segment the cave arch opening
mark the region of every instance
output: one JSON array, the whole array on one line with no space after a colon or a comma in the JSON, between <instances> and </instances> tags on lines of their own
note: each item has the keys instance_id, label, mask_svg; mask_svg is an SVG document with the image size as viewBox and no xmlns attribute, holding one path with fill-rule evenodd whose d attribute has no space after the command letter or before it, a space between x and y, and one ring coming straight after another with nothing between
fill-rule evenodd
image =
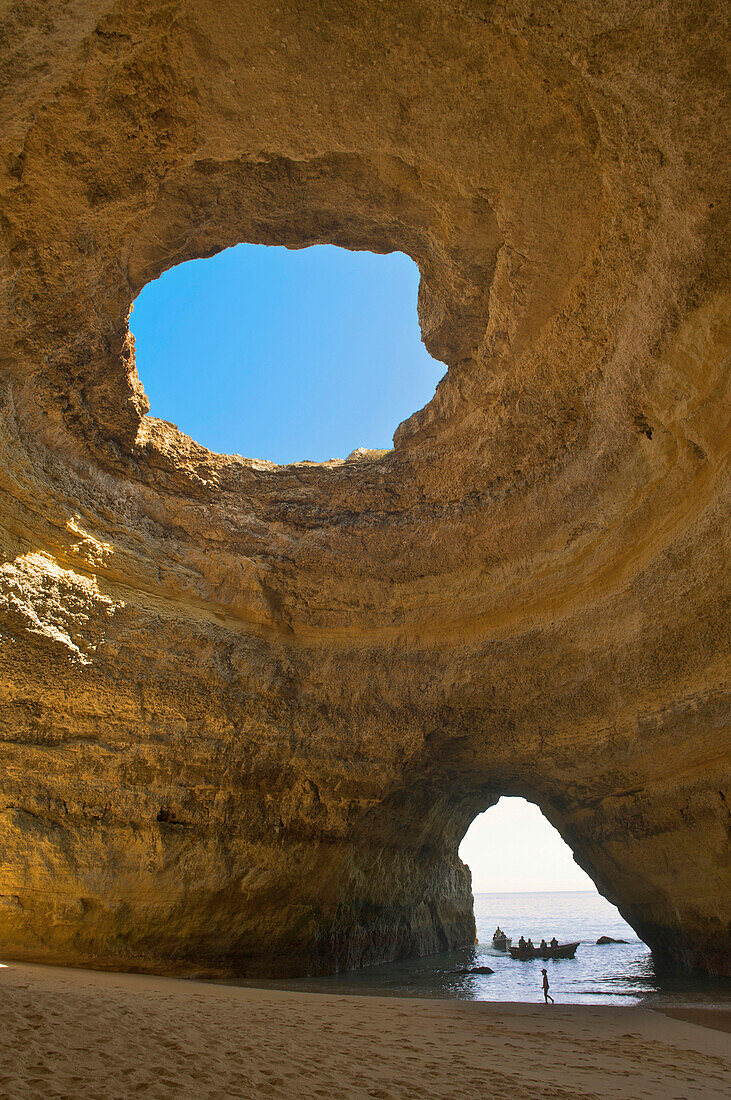
<instances>
[{"instance_id":1,"label":"cave arch opening","mask_svg":"<svg viewBox=\"0 0 731 1100\"><path fill-rule=\"evenodd\" d=\"M594 944L603 936L641 944L634 930L626 923L616 907L601 894L592 879L575 861L570 847L536 804L522 797L504 796L493 806L475 817L460 843L458 856L471 870L478 945L488 946L497 925L516 943L521 935L533 938L536 944L555 935L562 942L581 941Z\"/></svg>"},{"instance_id":2,"label":"cave arch opening","mask_svg":"<svg viewBox=\"0 0 731 1100\"><path fill-rule=\"evenodd\" d=\"M357 450L388 451L396 427L430 400L446 367L429 355L422 341L417 312L419 268L404 252L378 254L323 244L299 249L240 243L209 258L183 262L146 285L135 300L130 318L137 370L151 403L151 415L169 421L212 451L266 459L279 464L344 458Z\"/></svg>"}]
</instances>

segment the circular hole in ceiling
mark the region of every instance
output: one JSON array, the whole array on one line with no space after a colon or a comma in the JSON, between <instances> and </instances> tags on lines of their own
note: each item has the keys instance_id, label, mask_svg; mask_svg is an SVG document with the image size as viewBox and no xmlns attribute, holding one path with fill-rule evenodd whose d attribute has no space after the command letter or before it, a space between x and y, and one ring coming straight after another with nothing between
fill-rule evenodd
<instances>
[{"instance_id":1,"label":"circular hole in ceiling","mask_svg":"<svg viewBox=\"0 0 731 1100\"><path fill-rule=\"evenodd\" d=\"M210 450L285 463L343 458L357 448L389 449L396 426L429 401L446 368L430 356L421 341L417 315L418 268L407 255L348 251L334 246L314 246L299 250L259 245L238 245L209 258L179 264L145 287L136 300L129 324L135 337L137 369L151 403L151 415L171 422Z\"/></svg>"}]
</instances>

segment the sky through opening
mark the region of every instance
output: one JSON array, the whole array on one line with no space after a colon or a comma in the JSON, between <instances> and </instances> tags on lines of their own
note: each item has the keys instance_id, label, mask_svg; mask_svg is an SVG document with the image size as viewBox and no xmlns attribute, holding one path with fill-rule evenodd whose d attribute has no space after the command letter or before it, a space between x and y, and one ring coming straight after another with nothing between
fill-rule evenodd
<instances>
[{"instance_id":1,"label":"sky through opening","mask_svg":"<svg viewBox=\"0 0 731 1100\"><path fill-rule=\"evenodd\" d=\"M473 873L473 893L596 890L594 883L574 861L571 850L535 804L518 797L502 797L497 805L475 818L460 846L459 853L462 860L469 865Z\"/></svg>"},{"instance_id":2,"label":"sky through opening","mask_svg":"<svg viewBox=\"0 0 731 1100\"><path fill-rule=\"evenodd\" d=\"M300 250L240 244L209 259L181 263L144 288L135 302L129 325L135 337L137 369L151 403L151 415L167 420L211 450L280 462L344 458L358 447L388 449L397 425L429 401L446 367L429 356L421 341L417 315L418 268L403 252L384 256L320 245Z\"/></svg>"}]
</instances>

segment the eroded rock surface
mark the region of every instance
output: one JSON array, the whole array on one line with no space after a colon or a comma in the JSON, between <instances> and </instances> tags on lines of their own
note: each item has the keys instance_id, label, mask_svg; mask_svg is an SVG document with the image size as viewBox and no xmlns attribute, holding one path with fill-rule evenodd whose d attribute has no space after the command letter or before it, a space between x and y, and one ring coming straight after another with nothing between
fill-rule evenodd
<instances>
[{"instance_id":1,"label":"eroded rock surface","mask_svg":"<svg viewBox=\"0 0 731 1100\"><path fill-rule=\"evenodd\" d=\"M474 934L469 877L456 849L473 816L506 792L533 798L572 846L579 862L660 957L721 971L729 969L728 641L727 282L724 195L725 4L440 0L282 5L234 0L57 0L4 5L0 91L1 203L0 501L0 951L9 956L124 968L284 973L352 966L468 943ZM292 467L209 453L168 424L149 417L126 320L135 295L166 268L241 241L408 251L422 271L418 316L426 345L450 367L432 402L397 429L393 452L355 454L349 461Z\"/></svg>"}]
</instances>

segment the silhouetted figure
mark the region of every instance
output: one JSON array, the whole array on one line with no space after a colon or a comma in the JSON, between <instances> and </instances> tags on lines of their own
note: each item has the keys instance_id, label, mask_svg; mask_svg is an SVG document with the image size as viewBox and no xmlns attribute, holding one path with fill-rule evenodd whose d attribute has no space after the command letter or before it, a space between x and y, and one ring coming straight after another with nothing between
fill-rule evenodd
<instances>
[{"instance_id":1,"label":"silhouetted figure","mask_svg":"<svg viewBox=\"0 0 731 1100\"><path fill-rule=\"evenodd\" d=\"M524 949L526 946L526 942L523 936L521 935L518 945L520 949Z\"/></svg>"},{"instance_id":2,"label":"silhouetted figure","mask_svg":"<svg viewBox=\"0 0 731 1100\"><path fill-rule=\"evenodd\" d=\"M531 949L532 950L534 949L534 945L531 938L529 937L528 941L527 939L526 947Z\"/></svg>"},{"instance_id":3,"label":"silhouetted figure","mask_svg":"<svg viewBox=\"0 0 731 1100\"><path fill-rule=\"evenodd\" d=\"M544 995L544 1000L546 1004L550 1001L552 1004L555 1003L553 998L549 993L549 983L547 975L547 971L544 967L542 970L543 979L542 980L542 987Z\"/></svg>"},{"instance_id":4,"label":"silhouetted figure","mask_svg":"<svg viewBox=\"0 0 731 1100\"><path fill-rule=\"evenodd\" d=\"M551 939L550 944L551 948L555 948L558 947L558 942L555 936Z\"/></svg>"},{"instance_id":5,"label":"silhouetted figure","mask_svg":"<svg viewBox=\"0 0 731 1100\"><path fill-rule=\"evenodd\" d=\"M541 952L545 953L548 949L547 944L545 940L545 938L543 938L540 943L540 948Z\"/></svg>"}]
</instances>

